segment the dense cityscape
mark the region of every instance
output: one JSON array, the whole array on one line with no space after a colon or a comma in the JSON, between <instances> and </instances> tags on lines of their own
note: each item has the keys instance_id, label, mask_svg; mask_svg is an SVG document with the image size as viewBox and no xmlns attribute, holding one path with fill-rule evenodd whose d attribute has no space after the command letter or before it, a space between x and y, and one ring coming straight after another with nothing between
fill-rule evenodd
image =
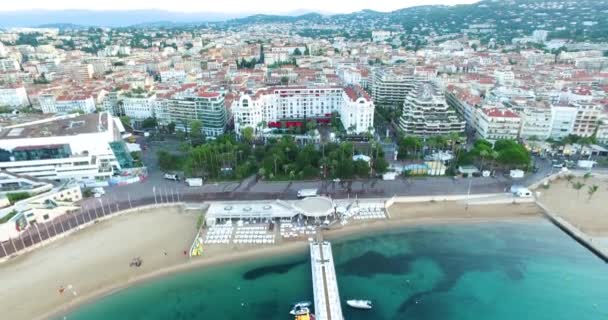
<instances>
[{"instance_id":1,"label":"dense cityscape","mask_svg":"<svg viewBox=\"0 0 608 320\"><path fill-rule=\"evenodd\" d=\"M408 218L404 197L419 197L435 208L441 200L455 202L442 209L469 217L470 197L493 194L477 205L493 207L506 217L536 215L542 210L549 219L605 260L606 250L595 246L608 237L608 221L553 214L574 208L557 203L561 193L575 192L561 199L581 199L581 189L592 213L606 205L602 176L608 167L608 9L606 1L482 1L473 4L410 7L390 12L367 10L345 14L257 15L219 20L191 21L192 16L174 14L175 21L88 25L79 19L22 25L13 17L0 24L0 258L7 258L128 208L165 205L172 210L197 210L195 243L182 253L190 258L201 254L211 244L273 243L293 239L310 241L314 291L321 282L327 304L334 298L328 276L335 278L331 249L322 244L321 228L343 228L352 220ZM313 263L329 253L331 270ZM520 203L515 215L505 213L509 204ZM327 320L343 313L327 307ZM142 265L138 254L129 267ZM420 296L404 304L418 305ZM315 271L324 275L315 281ZM266 215L271 206L277 213Z\"/></svg>"}]
</instances>

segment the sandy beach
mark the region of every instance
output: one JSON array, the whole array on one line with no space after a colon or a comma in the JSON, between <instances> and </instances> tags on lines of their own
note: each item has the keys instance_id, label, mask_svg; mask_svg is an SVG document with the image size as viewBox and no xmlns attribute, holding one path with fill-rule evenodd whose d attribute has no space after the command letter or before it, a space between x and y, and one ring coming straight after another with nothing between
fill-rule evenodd
<instances>
[{"instance_id":1,"label":"sandy beach","mask_svg":"<svg viewBox=\"0 0 608 320\"><path fill-rule=\"evenodd\" d=\"M285 254L307 249L307 243L283 241L279 244L262 247L227 245L207 246L203 257L190 259L184 256L183 251L188 249L196 233L197 211L184 212L179 208L162 208L139 213L123 215L100 223L31 253L18 257L0 266L0 307L10 319L43 319L63 314L77 306L142 281L191 268L197 268L237 260L258 258L264 256ZM326 231L326 238L331 238L404 226L437 223L466 223L505 220L521 221L526 218L539 219L541 210L534 204L471 205L466 211L463 202L426 202L420 203L394 204L390 209L391 219L353 223L339 229ZM144 260L141 268L129 267L129 263L135 256ZM59 287L71 285L77 293L76 297L68 291L59 294Z\"/></svg>"},{"instance_id":2,"label":"sandy beach","mask_svg":"<svg viewBox=\"0 0 608 320\"><path fill-rule=\"evenodd\" d=\"M586 179L582 178L574 178L570 183L565 179L559 179L551 183L548 189L541 187L537 190L541 194L537 201L542 203L553 212L557 214L589 235L596 237L608 237L608 177L593 177ZM593 185L597 185L599 187L597 192L589 199L588 188ZM576 182L580 182L586 185L579 191L575 190L572 185Z\"/></svg>"}]
</instances>

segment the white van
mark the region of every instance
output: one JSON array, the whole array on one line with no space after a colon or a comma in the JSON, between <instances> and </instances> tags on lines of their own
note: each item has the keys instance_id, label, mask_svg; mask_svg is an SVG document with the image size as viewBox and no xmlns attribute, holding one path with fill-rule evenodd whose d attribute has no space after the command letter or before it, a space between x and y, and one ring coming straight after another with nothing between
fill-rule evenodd
<instances>
[{"instance_id":1,"label":"white van","mask_svg":"<svg viewBox=\"0 0 608 320\"><path fill-rule=\"evenodd\" d=\"M318 189L302 189L298 191L297 196L298 198L303 199L301 198L313 197L318 196Z\"/></svg>"}]
</instances>

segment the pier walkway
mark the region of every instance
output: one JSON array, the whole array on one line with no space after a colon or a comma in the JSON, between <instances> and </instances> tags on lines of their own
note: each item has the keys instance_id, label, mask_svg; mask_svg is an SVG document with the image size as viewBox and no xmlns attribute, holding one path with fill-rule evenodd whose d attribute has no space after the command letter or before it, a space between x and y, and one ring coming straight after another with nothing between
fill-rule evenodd
<instances>
[{"instance_id":1,"label":"pier walkway","mask_svg":"<svg viewBox=\"0 0 608 320\"><path fill-rule=\"evenodd\" d=\"M319 237L317 241L310 243L311 265L314 297L315 313L315 319L320 320L343 320L340 297L338 289L337 281L331 245L328 241L324 241Z\"/></svg>"}]
</instances>

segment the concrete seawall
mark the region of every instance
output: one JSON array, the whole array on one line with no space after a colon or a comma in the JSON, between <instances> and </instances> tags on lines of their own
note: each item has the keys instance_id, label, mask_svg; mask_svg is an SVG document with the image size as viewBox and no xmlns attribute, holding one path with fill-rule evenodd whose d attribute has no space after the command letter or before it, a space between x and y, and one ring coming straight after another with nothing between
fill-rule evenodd
<instances>
[{"instance_id":1,"label":"concrete seawall","mask_svg":"<svg viewBox=\"0 0 608 320\"><path fill-rule=\"evenodd\" d=\"M537 201L536 204L541 208L542 208L545 215L551 222L582 245L588 249L605 262L608 263L608 248L605 248L601 243L597 243L594 238L587 235L575 226L570 223L549 210L546 206L541 203Z\"/></svg>"}]
</instances>

